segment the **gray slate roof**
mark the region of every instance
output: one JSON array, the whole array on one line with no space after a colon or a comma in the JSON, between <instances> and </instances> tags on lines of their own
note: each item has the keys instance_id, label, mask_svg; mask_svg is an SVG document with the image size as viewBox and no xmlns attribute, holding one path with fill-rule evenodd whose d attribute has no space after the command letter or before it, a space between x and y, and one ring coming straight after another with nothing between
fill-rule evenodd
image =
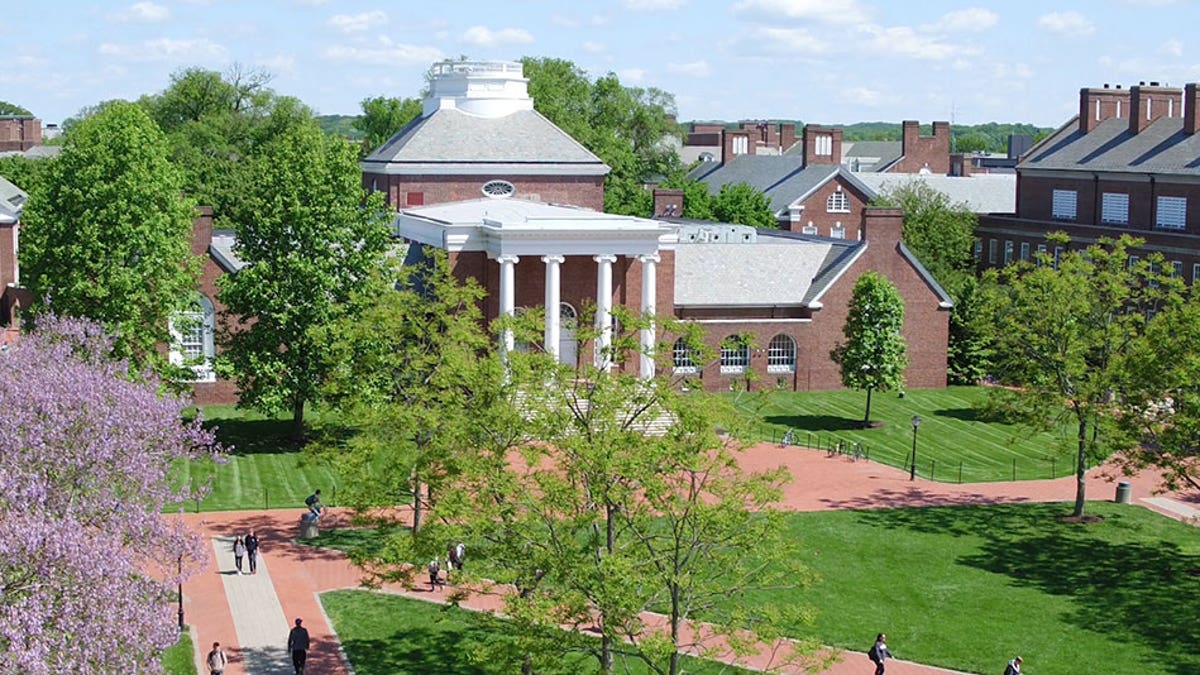
<instances>
[{"instance_id":1,"label":"gray slate roof","mask_svg":"<svg viewBox=\"0 0 1200 675\"><path fill-rule=\"evenodd\" d=\"M11 156L22 156L31 159L45 159L57 157L62 151L62 146L55 146L37 145L25 151L8 151L0 152L0 157Z\"/></svg>"},{"instance_id":2,"label":"gray slate roof","mask_svg":"<svg viewBox=\"0 0 1200 675\"><path fill-rule=\"evenodd\" d=\"M27 194L11 182L0 176L0 223L12 223L19 220L23 209L23 205L27 198Z\"/></svg>"},{"instance_id":3,"label":"gray slate roof","mask_svg":"<svg viewBox=\"0 0 1200 675\"><path fill-rule=\"evenodd\" d=\"M963 177L926 174L860 173L855 176L879 194L892 188L902 186L911 181L919 181L946 195L953 204L964 203L973 213L1015 213L1016 174L979 174Z\"/></svg>"},{"instance_id":4,"label":"gray slate roof","mask_svg":"<svg viewBox=\"0 0 1200 675\"><path fill-rule=\"evenodd\" d=\"M903 144L899 141L859 141L843 145L842 163L853 166L855 160L860 161L857 170L865 173L882 171L902 157Z\"/></svg>"},{"instance_id":5,"label":"gray slate roof","mask_svg":"<svg viewBox=\"0 0 1200 675\"><path fill-rule=\"evenodd\" d=\"M771 201L771 208L776 213L784 212L791 203L808 195L838 175L866 195L869 200L875 197L875 192L842 165L816 165L805 167L801 156L785 154L772 156L756 155L740 155L723 164L707 163L697 166L687 175L707 184L710 194L718 194L722 186L728 184L745 183L765 193Z\"/></svg>"},{"instance_id":6,"label":"gray slate roof","mask_svg":"<svg viewBox=\"0 0 1200 675\"><path fill-rule=\"evenodd\" d=\"M1200 176L1200 134L1183 135L1181 118L1161 118L1152 123L1139 134L1130 134L1127 119L1110 119L1102 122L1088 134L1079 132L1077 116L1052 135L1037 145L1018 165L1018 169L1057 169L1114 172L1150 173Z\"/></svg>"},{"instance_id":7,"label":"gray slate roof","mask_svg":"<svg viewBox=\"0 0 1200 675\"><path fill-rule=\"evenodd\" d=\"M605 175L610 170L600 159L536 111L530 110L520 111L496 118L481 117L452 109L442 109L413 121L362 161L363 170L387 172L405 167L446 167L450 165L470 165L488 169L553 167L575 175Z\"/></svg>"},{"instance_id":8,"label":"gray slate roof","mask_svg":"<svg viewBox=\"0 0 1200 675\"><path fill-rule=\"evenodd\" d=\"M234 273L245 267L246 263L238 257L234 251L236 243L236 236L233 230L214 230L209 252L217 263L228 273Z\"/></svg>"}]
</instances>

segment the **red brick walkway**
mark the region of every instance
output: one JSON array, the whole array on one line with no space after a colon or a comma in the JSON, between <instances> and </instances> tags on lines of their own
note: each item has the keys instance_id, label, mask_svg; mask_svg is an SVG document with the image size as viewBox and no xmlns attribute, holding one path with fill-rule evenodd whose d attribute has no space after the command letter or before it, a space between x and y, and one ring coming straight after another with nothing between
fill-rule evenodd
<instances>
[{"instance_id":1,"label":"red brick walkway","mask_svg":"<svg viewBox=\"0 0 1200 675\"><path fill-rule=\"evenodd\" d=\"M764 444L748 450L742 463L746 469L757 470L787 466L795 480L785 489L785 507L798 511L1026 502L1066 501L1074 499L1074 479L957 485L908 480L906 472L866 461L852 461L844 457L828 457L822 452ZM181 516L207 539L255 530L262 541L262 550L269 563L270 575L286 618L303 617L313 639L309 672L325 675L345 675L349 673L328 622L321 609L318 594L329 590L358 587L359 575L344 555L334 551L299 545L293 541L301 509L190 514ZM197 663L212 641L222 641L231 657L228 675L241 675L246 672L240 659L233 619L213 554L206 569L185 585L185 616L197 634ZM1097 469L1088 476L1088 498L1112 500L1116 484ZM848 675L866 672L870 667L862 653L845 653L845 660L823 671L832 675ZM951 671L901 661L889 664L888 672L894 675L946 673ZM1146 474L1129 479L1133 486L1134 503L1151 496L1158 477ZM496 609L500 600L493 596L474 596L463 605L475 609ZM1200 494L1174 494L1170 498L1200 509ZM420 590L403 593L419 599L439 601L441 595ZM747 665L766 667L769 655ZM280 629L280 650L286 639L286 625Z\"/></svg>"}]
</instances>

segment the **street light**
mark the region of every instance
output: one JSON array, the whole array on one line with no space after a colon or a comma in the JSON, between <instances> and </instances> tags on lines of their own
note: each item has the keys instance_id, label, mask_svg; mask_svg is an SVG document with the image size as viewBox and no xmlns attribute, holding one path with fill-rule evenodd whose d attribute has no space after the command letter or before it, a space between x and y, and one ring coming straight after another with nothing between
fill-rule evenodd
<instances>
[{"instance_id":1,"label":"street light","mask_svg":"<svg viewBox=\"0 0 1200 675\"><path fill-rule=\"evenodd\" d=\"M915 476L917 456L917 433L921 422L921 418L915 414L911 420L913 431L912 456L912 463L910 467L910 481L915 480Z\"/></svg>"}]
</instances>

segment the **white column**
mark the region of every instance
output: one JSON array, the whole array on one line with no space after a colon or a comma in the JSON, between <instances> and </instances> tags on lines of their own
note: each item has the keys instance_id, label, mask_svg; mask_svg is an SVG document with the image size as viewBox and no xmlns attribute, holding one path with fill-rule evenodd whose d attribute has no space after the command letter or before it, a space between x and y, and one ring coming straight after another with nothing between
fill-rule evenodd
<instances>
[{"instance_id":1,"label":"white column","mask_svg":"<svg viewBox=\"0 0 1200 675\"><path fill-rule=\"evenodd\" d=\"M612 265L616 260L616 255L598 255L593 258L598 263L597 284L597 305L596 318L598 335L596 357L596 366L606 372L611 369L612 359L610 352L612 342Z\"/></svg>"},{"instance_id":2,"label":"white column","mask_svg":"<svg viewBox=\"0 0 1200 675\"><path fill-rule=\"evenodd\" d=\"M515 264L520 261L516 255L502 255L495 258L500 265L500 317L512 317L515 313ZM504 329L501 342L502 355L506 355L514 349L514 337L511 329Z\"/></svg>"},{"instance_id":3,"label":"white column","mask_svg":"<svg viewBox=\"0 0 1200 675\"><path fill-rule=\"evenodd\" d=\"M554 356L555 360L560 360L561 315L560 310L560 266L564 261L564 257L560 255L548 255L541 258L546 267L545 272L545 329L544 344L546 351Z\"/></svg>"},{"instance_id":4,"label":"white column","mask_svg":"<svg viewBox=\"0 0 1200 675\"><path fill-rule=\"evenodd\" d=\"M649 320L650 324L641 330L640 337L641 348L640 365L640 376L644 379L650 379L654 377L655 371L654 352L656 332L653 320L656 310L656 266L660 259L659 255L640 255L638 259L642 265L642 278L641 311L644 320Z\"/></svg>"}]
</instances>

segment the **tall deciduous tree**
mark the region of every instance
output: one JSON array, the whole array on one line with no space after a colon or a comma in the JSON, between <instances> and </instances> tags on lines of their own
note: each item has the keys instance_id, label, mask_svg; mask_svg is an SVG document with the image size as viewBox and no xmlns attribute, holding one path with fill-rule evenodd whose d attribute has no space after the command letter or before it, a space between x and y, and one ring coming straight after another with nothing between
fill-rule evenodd
<instances>
[{"instance_id":1,"label":"tall deciduous tree","mask_svg":"<svg viewBox=\"0 0 1200 675\"><path fill-rule=\"evenodd\" d=\"M771 208L770 199L762 192L745 183L725 184L712 199L712 211L714 219L721 222L741 224L765 228L778 228L778 222ZM685 211L687 206L685 201Z\"/></svg>"},{"instance_id":2,"label":"tall deciduous tree","mask_svg":"<svg viewBox=\"0 0 1200 675\"><path fill-rule=\"evenodd\" d=\"M354 292L366 287L389 246L388 216L380 195L367 195L362 189L355 148L341 139L328 137L311 120L284 128L248 161L242 174L245 194L236 225L236 253L247 265L234 275L223 277L220 298L240 323L221 339L226 349L217 366L235 377L241 390L238 403L267 412L286 410L292 412L294 437L302 439L305 405L315 399L332 365L328 348L315 332L337 319Z\"/></svg>"},{"instance_id":3,"label":"tall deciduous tree","mask_svg":"<svg viewBox=\"0 0 1200 675\"><path fill-rule=\"evenodd\" d=\"M1116 393L1125 389L1127 373L1119 366L1145 332L1147 316L1177 302L1179 281L1161 272L1161 256L1154 254L1132 263L1128 253L1142 241L1125 236L1115 240L1103 240L1084 249L1069 250L1057 259L1040 253L1036 262L1010 266L999 273L1002 284L993 315L1001 379L1016 388L999 390L994 395L1002 397L1008 409L1033 425L1055 425L1068 420L1074 428L1077 488L1073 515L1081 518L1085 514L1086 472L1091 464L1113 452L1120 437L1110 433L1112 422L1123 414L1123 403ZM1055 238L1054 243L1066 246L1065 238Z\"/></svg>"},{"instance_id":4,"label":"tall deciduous tree","mask_svg":"<svg viewBox=\"0 0 1200 675\"><path fill-rule=\"evenodd\" d=\"M55 313L98 319L118 336L115 345L119 356L131 358L136 366L163 362L154 347L169 341L168 319L185 304L197 278L198 262L190 251L194 204L181 196L182 175L169 159L169 146L161 131L141 108L132 103L112 102L79 123L67 140L61 155L49 165L26 205L21 257L25 282L37 298L49 298Z\"/></svg>"},{"instance_id":5,"label":"tall deciduous tree","mask_svg":"<svg viewBox=\"0 0 1200 675\"><path fill-rule=\"evenodd\" d=\"M904 315L903 299L894 285L883 276L872 271L863 274L856 282L843 331L845 341L837 345L830 356L840 366L842 381L845 386L867 392L863 426L869 426L872 391L903 387L903 372L908 363L906 343L902 334Z\"/></svg>"},{"instance_id":6,"label":"tall deciduous tree","mask_svg":"<svg viewBox=\"0 0 1200 675\"><path fill-rule=\"evenodd\" d=\"M158 395L155 382L134 382L127 378L127 365L108 358L113 346L98 323L47 316L13 348L0 354L6 376L0 380L0 401L8 425L0 440L0 630L0 671L41 675L93 672L154 672L159 654L178 639L172 602L181 565L193 569L206 559L201 540L180 522L164 518L165 505L194 496L187 486L171 486L172 464L216 452L213 437L196 422L185 424L180 421L185 401Z\"/></svg>"},{"instance_id":7,"label":"tall deciduous tree","mask_svg":"<svg viewBox=\"0 0 1200 675\"><path fill-rule=\"evenodd\" d=\"M32 113L27 109L11 102L0 100L0 115L25 116L32 116Z\"/></svg>"},{"instance_id":8,"label":"tall deciduous tree","mask_svg":"<svg viewBox=\"0 0 1200 675\"><path fill-rule=\"evenodd\" d=\"M362 115L353 120L353 127L364 134L362 141L362 152L364 156L378 148L393 135L422 114L422 104L420 100L413 98L380 97L366 98L361 101Z\"/></svg>"}]
</instances>

